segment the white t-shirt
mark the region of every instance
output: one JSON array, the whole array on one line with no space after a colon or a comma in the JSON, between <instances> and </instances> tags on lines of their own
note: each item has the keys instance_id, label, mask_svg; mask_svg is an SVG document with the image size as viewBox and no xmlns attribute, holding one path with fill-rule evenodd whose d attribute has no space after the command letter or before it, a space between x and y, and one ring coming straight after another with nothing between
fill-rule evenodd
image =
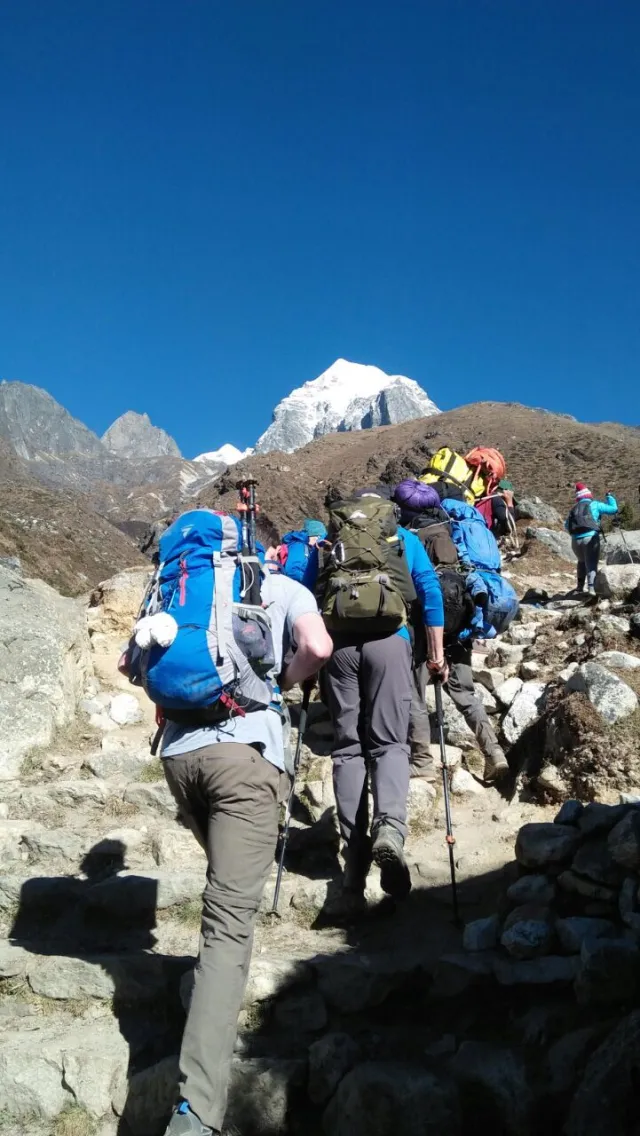
<instances>
[{"instance_id":1,"label":"white t-shirt","mask_svg":"<svg viewBox=\"0 0 640 1136\"><path fill-rule=\"evenodd\" d=\"M280 712L275 709L266 709L235 717L222 723L199 726L186 726L168 722L163 733L162 758L170 758L220 742L235 742L258 746L265 758L281 770L285 769L282 720ZM280 574L268 574L263 578L261 590L262 601L268 611L272 625L275 665L269 677L275 678L282 670L282 661L293 642L293 627L297 619L304 614L317 613L317 605L313 595L306 587Z\"/></svg>"}]
</instances>

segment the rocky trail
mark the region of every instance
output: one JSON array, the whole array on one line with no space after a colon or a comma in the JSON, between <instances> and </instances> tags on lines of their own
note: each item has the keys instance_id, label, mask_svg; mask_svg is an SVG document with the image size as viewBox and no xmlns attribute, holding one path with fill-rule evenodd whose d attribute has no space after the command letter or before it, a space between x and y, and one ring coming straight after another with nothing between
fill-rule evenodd
<instances>
[{"instance_id":1,"label":"rocky trail","mask_svg":"<svg viewBox=\"0 0 640 1136\"><path fill-rule=\"evenodd\" d=\"M338 845L331 777L331 727L321 702L312 702L279 915L270 915L276 867L264 897L236 1048L228 1133L362 1136L464 1134L482 1127L514 1136L541 1130L571 1136L630 1134L640 1058L640 809L639 731L640 645L634 620L640 567L605 567L593 605L568 597L574 573L543 541L531 536L526 554L506 567L525 603L507 635L473 653L478 692L500 726L514 776L503 791L483 786L475 740L447 698L445 704L462 926L454 925L441 791L418 779L411 782L408 851L414 888L405 903L394 906L381 892L376 869L369 875L366 910L346 912L340 902ZM0 566L5 655L0 694L3 724L0 774L0 1134L13 1136L161 1136L175 1093L177 1056L197 944L205 861L190 832L180 824L158 760L150 757L151 709L114 668L137 609L146 569L132 568L99 587L87 607ZM291 704L294 742L298 703Z\"/></svg>"}]
</instances>

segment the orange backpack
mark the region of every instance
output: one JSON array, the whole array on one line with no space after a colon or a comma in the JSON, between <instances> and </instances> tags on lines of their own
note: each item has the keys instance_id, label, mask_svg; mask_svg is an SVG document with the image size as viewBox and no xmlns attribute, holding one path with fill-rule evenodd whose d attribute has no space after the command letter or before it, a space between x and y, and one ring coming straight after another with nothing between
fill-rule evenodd
<instances>
[{"instance_id":1,"label":"orange backpack","mask_svg":"<svg viewBox=\"0 0 640 1136\"><path fill-rule=\"evenodd\" d=\"M499 481L506 476L507 467L504 457L497 449L482 447L475 447L466 455L465 459L468 465L475 469L485 482L485 496L491 495L497 487Z\"/></svg>"}]
</instances>

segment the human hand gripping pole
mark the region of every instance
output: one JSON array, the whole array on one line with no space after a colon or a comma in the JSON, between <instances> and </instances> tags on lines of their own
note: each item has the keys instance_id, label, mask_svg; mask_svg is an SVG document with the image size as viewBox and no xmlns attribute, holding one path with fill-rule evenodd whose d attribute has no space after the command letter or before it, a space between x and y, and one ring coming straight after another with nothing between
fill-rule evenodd
<instances>
[{"instance_id":1,"label":"human hand gripping pole","mask_svg":"<svg viewBox=\"0 0 640 1136\"><path fill-rule=\"evenodd\" d=\"M280 892L290 828L290 824L296 784L296 780L300 762L302 747L311 695L315 682L315 678L305 680L303 687L303 695L298 730L298 735L294 759L293 774L289 793L286 804L284 822L281 840L276 881L272 906L270 914L277 915Z\"/></svg>"},{"instance_id":2,"label":"human hand gripping pole","mask_svg":"<svg viewBox=\"0 0 640 1136\"><path fill-rule=\"evenodd\" d=\"M446 841L449 851L449 855L451 878L453 915L455 923L459 924L459 913L454 853L455 837L453 833L448 773L448 765L444 733L444 720L442 696L442 676L432 671L436 706L436 717L438 737L440 747L443 783L443 792L445 812L446 834Z\"/></svg>"}]
</instances>

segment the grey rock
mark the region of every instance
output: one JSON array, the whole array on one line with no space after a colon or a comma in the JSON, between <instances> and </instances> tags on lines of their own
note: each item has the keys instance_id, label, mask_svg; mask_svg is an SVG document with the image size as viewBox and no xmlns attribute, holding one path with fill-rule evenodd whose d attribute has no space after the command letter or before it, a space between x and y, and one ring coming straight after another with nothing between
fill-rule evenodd
<instances>
[{"instance_id":1,"label":"grey rock","mask_svg":"<svg viewBox=\"0 0 640 1136\"><path fill-rule=\"evenodd\" d=\"M557 556L566 562L575 564L575 556L572 549L571 538L566 531L557 531L544 527L529 526L526 530L526 538L541 543Z\"/></svg>"},{"instance_id":2,"label":"grey rock","mask_svg":"<svg viewBox=\"0 0 640 1136\"><path fill-rule=\"evenodd\" d=\"M311 966L303 960L265 954L252 957L243 1005L247 1006L273 998L291 987L302 985L311 981L313 974Z\"/></svg>"},{"instance_id":3,"label":"grey rock","mask_svg":"<svg viewBox=\"0 0 640 1136\"><path fill-rule=\"evenodd\" d=\"M623 652L613 650L603 652L596 656L596 661L603 666L621 670L635 670L640 668L640 657Z\"/></svg>"},{"instance_id":4,"label":"grey rock","mask_svg":"<svg viewBox=\"0 0 640 1136\"><path fill-rule=\"evenodd\" d=\"M308 1056L309 1068L307 1089L309 1098L313 1104L320 1105L328 1101L333 1095L343 1078L357 1063L360 1057L360 1047L349 1035L339 1032L332 1032L326 1034L309 1047Z\"/></svg>"},{"instance_id":5,"label":"grey rock","mask_svg":"<svg viewBox=\"0 0 640 1136\"><path fill-rule=\"evenodd\" d=\"M491 951L484 951L476 953L468 953L460 951L441 956L434 971L431 992L432 998L441 999L459 996L475 986L485 984L493 978L496 953Z\"/></svg>"},{"instance_id":6,"label":"grey rock","mask_svg":"<svg viewBox=\"0 0 640 1136\"><path fill-rule=\"evenodd\" d=\"M577 825L578 822L584 809L584 805L580 801L571 799L564 802L564 803L554 819L554 823L566 825Z\"/></svg>"},{"instance_id":7,"label":"grey rock","mask_svg":"<svg viewBox=\"0 0 640 1136\"><path fill-rule=\"evenodd\" d=\"M498 706L494 697L487 689L485 686L480 683L476 683L474 689L476 696L485 708L488 714L496 714L498 711Z\"/></svg>"},{"instance_id":8,"label":"grey rock","mask_svg":"<svg viewBox=\"0 0 640 1136\"><path fill-rule=\"evenodd\" d=\"M608 842L608 848L613 860L623 868L633 871L640 869L640 809L631 808L627 813L609 833Z\"/></svg>"},{"instance_id":9,"label":"grey rock","mask_svg":"<svg viewBox=\"0 0 640 1136\"><path fill-rule=\"evenodd\" d=\"M632 638L640 638L640 613L633 613L629 620L629 633Z\"/></svg>"},{"instance_id":10,"label":"grey rock","mask_svg":"<svg viewBox=\"0 0 640 1136\"><path fill-rule=\"evenodd\" d=\"M452 794L456 796L464 796L468 794L481 795L485 794L486 790L470 772L461 767L455 769L451 778L450 786Z\"/></svg>"},{"instance_id":11,"label":"grey rock","mask_svg":"<svg viewBox=\"0 0 640 1136\"><path fill-rule=\"evenodd\" d=\"M530 624L513 623L506 633L506 636L512 644L522 646L528 646L534 643L538 632L536 627Z\"/></svg>"},{"instance_id":12,"label":"grey rock","mask_svg":"<svg viewBox=\"0 0 640 1136\"><path fill-rule=\"evenodd\" d=\"M86 844L86 836L84 839L72 832L65 829L42 829L42 830L24 834L23 844L29 855L30 860L34 862L47 861L58 859L75 862L79 861L83 849Z\"/></svg>"},{"instance_id":13,"label":"grey rock","mask_svg":"<svg viewBox=\"0 0 640 1136\"><path fill-rule=\"evenodd\" d=\"M518 741L525 731L538 721L544 710L546 691L546 684L535 682L526 682L516 696L502 724L504 736L508 743L512 745Z\"/></svg>"},{"instance_id":14,"label":"grey rock","mask_svg":"<svg viewBox=\"0 0 640 1136\"><path fill-rule=\"evenodd\" d=\"M162 870L141 874L129 871L122 871L90 887L86 893L85 899L88 906L102 911L112 916L134 918L156 909L162 910L201 897L205 881L202 873L168 872Z\"/></svg>"},{"instance_id":15,"label":"grey rock","mask_svg":"<svg viewBox=\"0 0 640 1136\"><path fill-rule=\"evenodd\" d=\"M575 981L575 991L579 1004L613 1004L633 1002L640 992L640 951L637 945L624 939L604 939L584 940L581 950L580 959L580 968Z\"/></svg>"},{"instance_id":16,"label":"grey rock","mask_svg":"<svg viewBox=\"0 0 640 1136\"><path fill-rule=\"evenodd\" d=\"M543 874L528 874L522 876L508 887L506 895L510 902L518 905L533 904L546 905L552 902L556 893L555 883Z\"/></svg>"},{"instance_id":17,"label":"grey rock","mask_svg":"<svg viewBox=\"0 0 640 1136\"><path fill-rule=\"evenodd\" d=\"M0 568L0 626L7 629L0 658L0 781L16 779L19 775L22 762L32 748L51 744L55 729L66 725L73 719L91 670L91 663L83 609L79 601L63 598L42 582L22 579L6 569ZM0 383L0 413L1 409L2 387Z\"/></svg>"},{"instance_id":18,"label":"grey rock","mask_svg":"<svg viewBox=\"0 0 640 1136\"><path fill-rule=\"evenodd\" d=\"M504 674L501 670L484 665L473 673L475 681L483 685L490 693L495 694L505 680Z\"/></svg>"},{"instance_id":19,"label":"grey rock","mask_svg":"<svg viewBox=\"0 0 640 1136\"><path fill-rule=\"evenodd\" d=\"M544 792L554 800L561 800L566 793L567 789L567 784L558 767L553 764L548 764L543 767L537 778L537 787Z\"/></svg>"},{"instance_id":20,"label":"grey rock","mask_svg":"<svg viewBox=\"0 0 640 1136\"><path fill-rule=\"evenodd\" d=\"M569 826L554 823L534 822L522 826L516 840L516 858L524 867L535 868L561 864L570 860L575 853L580 842L580 837L576 829Z\"/></svg>"},{"instance_id":21,"label":"grey rock","mask_svg":"<svg viewBox=\"0 0 640 1136\"><path fill-rule=\"evenodd\" d=\"M122 1117L133 1136L147 1136L150 1131L160 1131L163 1123L177 1101L178 1091L179 1064L177 1055L170 1055L154 1065L133 1074L128 1082L122 1082L112 1102L113 1108L117 1115Z\"/></svg>"},{"instance_id":22,"label":"grey rock","mask_svg":"<svg viewBox=\"0 0 640 1136\"><path fill-rule=\"evenodd\" d=\"M609 614L605 614L597 619L597 625L604 635L614 636L624 636L628 634L630 629L630 620L623 616Z\"/></svg>"},{"instance_id":23,"label":"grey rock","mask_svg":"<svg viewBox=\"0 0 640 1136\"><path fill-rule=\"evenodd\" d=\"M619 803L626 805L636 805L640 804L640 792L637 791L633 792L621 792L619 795Z\"/></svg>"},{"instance_id":24,"label":"grey rock","mask_svg":"<svg viewBox=\"0 0 640 1136\"><path fill-rule=\"evenodd\" d=\"M500 930L500 922L497 915L477 919L466 924L463 934L463 946L465 950L473 952L491 949L497 947Z\"/></svg>"},{"instance_id":25,"label":"grey rock","mask_svg":"<svg viewBox=\"0 0 640 1136\"><path fill-rule=\"evenodd\" d=\"M570 954L576 954L580 952L584 942L594 939L614 938L620 933L612 921L605 919L576 916L570 916L557 919L555 924L556 932L562 948Z\"/></svg>"},{"instance_id":26,"label":"grey rock","mask_svg":"<svg viewBox=\"0 0 640 1136\"><path fill-rule=\"evenodd\" d=\"M21 947L6 942L0 942L0 979L21 977L26 973L27 965L32 956L30 953Z\"/></svg>"},{"instance_id":27,"label":"grey rock","mask_svg":"<svg viewBox=\"0 0 640 1136\"><path fill-rule=\"evenodd\" d=\"M416 968L415 963L405 964L393 953L368 955L345 954L317 960L314 964L317 972L319 989L329 1005L344 1014L358 1013L366 1009L382 1004L393 991L403 984Z\"/></svg>"},{"instance_id":28,"label":"grey rock","mask_svg":"<svg viewBox=\"0 0 640 1136\"><path fill-rule=\"evenodd\" d=\"M95 754L91 754L84 758L83 767L100 779L122 776L130 778L135 781L150 761L148 749L142 750L137 750L129 748L120 748L112 752L101 751Z\"/></svg>"},{"instance_id":29,"label":"grey rock","mask_svg":"<svg viewBox=\"0 0 640 1136\"><path fill-rule=\"evenodd\" d=\"M274 1010L274 1021L277 1027L290 1036L318 1032L326 1027L328 1018L326 1005L322 996L316 989L293 991L284 997L277 1000Z\"/></svg>"},{"instance_id":30,"label":"grey rock","mask_svg":"<svg viewBox=\"0 0 640 1136\"><path fill-rule=\"evenodd\" d=\"M280 1136L288 1130L293 1101L302 1091L306 1082L307 1066L306 1060L273 1058L234 1059L231 1069L226 1125L232 1131L260 1133L260 1136Z\"/></svg>"},{"instance_id":31,"label":"grey rock","mask_svg":"<svg viewBox=\"0 0 640 1136\"><path fill-rule=\"evenodd\" d=\"M633 1136L637 1130L637 1071L640 1060L640 1011L635 1010L620 1022L592 1054L587 1063L582 1080L571 1104L565 1130L567 1136Z\"/></svg>"},{"instance_id":32,"label":"grey rock","mask_svg":"<svg viewBox=\"0 0 640 1136\"><path fill-rule=\"evenodd\" d=\"M111 452L125 458L141 459L168 456L180 458L182 453L173 438L162 429L152 425L146 413L140 414L133 411L127 411L116 420L102 436L102 444Z\"/></svg>"},{"instance_id":33,"label":"grey rock","mask_svg":"<svg viewBox=\"0 0 640 1136\"><path fill-rule=\"evenodd\" d=\"M616 897L616 889L602 884L599 884L570 870L565 870L558 876L558 884L563 891L599 902L612 903Z\"/></svg>"},{"instance_id":34,"label":"grey rock","mask_svg":"<svg viewBox=\"0 0 640 1136\"><path fill-rule=\"evenodd\" d=\"M477 1108L488 1131L499 1129L506 1136L524 1136L532 1130L533 1119L532 1115L533 1095L523 1059L511 1049L482 1041L463 1041L451 1065L452 1072L461 1085L472 1089Z\"/></svg>"},{"instance_id":35,"label":"grey rock","mask_svg":"<svg viewBox=\"0 0 640 1136\"><path fill-rule=\"evenodd\" d=\"M600 1031L591 1025L568 1033L552 1044L547 1052L547 1064L550 1092L555 1095L565 1095L574 1087L590 1053L598 1042Z\"/></svg>"},{"instance_id":36,"label":"grey rock","mask_svg":"<svg viewBox=\"0 0 640 1136\"><path fill-rule=\"evenodd\" d=\"M517 668L521 665L524 657L524 647L513 644L505 643L499 643L497 650L497 658L502 669L507 673L514 673Z\"/></svg>"},{"instance_id":37,"label":"grey rock","mask_svg":"<svg viewBox=\"0 0 640 1136\"><path fill-rule=\"evenodd\" d=\"M581 665L566 683L568 690L585 693L591 703L608 724L613 724L627 717L637 709L638 698L634 691L619 678L595 662L588 662Z\"/></svg>"},{"instance_id":38,"label":"grey rock","mask_svg":"<svg viewBox=\"0 0 640 1136\"><path fill-rule=\"evenodd\" d=\"M499 984L504 986L523 985L567 985L573 982L578 970L579 960L575 957L548 955L543 957L519 961L500 957L494 961L494 974Z\"/></svg>"},{"instance_id":39,"label":"grey rock","mask_svg":"<svg viewBox=\"0 0 640 1136\"><path fill-rule=\"evenodd\" d=\"M605 835L626 815L627 810L620 805L615 806L597 802L591 802L583 808L578 820L578 826L582 835L589 836L598 834Z\"/></svg>"},{"instance_id":40,"label":"grey rock","mask_svg":"<svg viewBox=\"0 0 640 1136\"><path fill-rule=\"evenodd\" d=\"M615 888L619 885L621 878L621 872L612 857L605 836L597 836L587 839L577 851L571 865L571 870L576 874L584 877L596 883Z\"/></svg>"},{"instance_id":41,"label":"grey rock","mask_svg":"<svg viewBox=\"0 0 640 1136\"><path fill-rule=\"evenodd\" d=\"M534 958L551 953L554 942L554 931L549 909L536 904L527 904L518 907L512 911L506 919L504 929L500 940L502 945L512 957L519 960Z\"/></svg>"},{"instance_id":42,"label":"grey rock","mask_svg":"<svg viewBox=\"0 0 640 1136\"><path fill-rule=\"evenodd\" d=\"M168 787L164 782L150 783L141 782L129 785L124 792L124 800L142 812L174 817L176 813L176 803Z\"/></svg>"},{"instance_id":43,"label":"grey rock","mask_svg":"<svg viewBox=\"0 0 640 1136\"><path fill-rule=\"evenodd\" d=\"M391 1062L366 1062L358 1066L345 1076L323 1116L323 1129L327 1136L385 1136L392 1131L407 1136L442 1136L443 1131L452 1136L458 1136L460 1129L459 1106L454 1088L448 1080L420 1067Z\"/></svg>"},{"instance_id":44,"label":"grey rock","mask_svg":"<svg viewBox=\"0 0 640 1136\"><path fill-rule=\"evenodd\" d=\"M547 525L560 525L563 523L562 518L556 509L552 506L546 504L538 497L520 498L516 505L516 515L517 519L532 519Z\"/></svg>"},{"instance_id":45,"label":"grey rock","mask_svg":"<svg viewBox=\"0 0 640 1136\"><path fill-rule=\"evenodd\" d=\"M621 564L640 563L640 532L636 530L627 531L623 533L616 531L607 534L606 553L606 564Z\"/></svg>"},{"instance_id":46,"label":"grey rock","mask_svg":"<svg viewBox=\"0 0 640 1136\"><path fill-rule=\"evenodd\" d=\"M526 681L533 680L540 673L541 667L537 661L533 660L525 660L521 665L520 672L522 678Z\"/></svg>"},{"instance_id":47,"label":"grey rock","mask_svg":"<svg viewBox=\"0 0 640 1136\"><path fill-rule=\"evenodd\" d=\"M476 747L476 739L461 713L456 708L448 694L443 692L443 706L445 741L452 746L465 750ZM429 685L426 689L426 702L428 710L432 715L435 711L435 698L433 685Z\"/></svg>"},{"instance_id":48,"label":"grey rock","mask_svg":"<svg viewBox=\"0 0 640 1136\"><path fill-rule=\"evenodd\" d=\"M52 1119L58 1115L66 1105L79 1104L95 1119L110 1112L112 1098L126 1078L130 1049L115 1020L102 1019L65 1025L63 1031L58 1024L44 1024L33 1029L4 1033L0 1063L0 1106L3 1116L30 1119L36 1116Z\"/></svg>"},{"instance_id":49,"label":"grey rock","mask_svg":"<svg viewBox=\"0 0 640 1136\"><path fill-rule=\"evenodd\" d=\"M137 724L142 720L143 716L138 699L133 695L123 692L115 695L110 701L108 709L108 713L111 720L120 726L128 726Z\"/></svg>"},{"instance_id":50,"label":"grey rock","mask_svg":"<svg viewBox=\"0 0 640 1136\"><path fill-rule=\"evenodd\" d=\"M595 588L596 594L607 599L628 600L637 592L640 584L640 564L635 564L603 565L598 572L595 579Z\"/></svg>"},{"instance_id":51,"label":"grey rock","mask_svg":"<svg viewBox=\"0 0 640 1136\"><path fill-rule=\"evenodd\" d=\"M29 983L34 992L48 998L60 1000L93 998L100 999L111 999L115 994L128 1002L151 1000L161 995L165 987L162 957L151 955L108 955L85 958L49 955L40 957L32 956L27 968Z\"/></svg>"}]
</instances>

